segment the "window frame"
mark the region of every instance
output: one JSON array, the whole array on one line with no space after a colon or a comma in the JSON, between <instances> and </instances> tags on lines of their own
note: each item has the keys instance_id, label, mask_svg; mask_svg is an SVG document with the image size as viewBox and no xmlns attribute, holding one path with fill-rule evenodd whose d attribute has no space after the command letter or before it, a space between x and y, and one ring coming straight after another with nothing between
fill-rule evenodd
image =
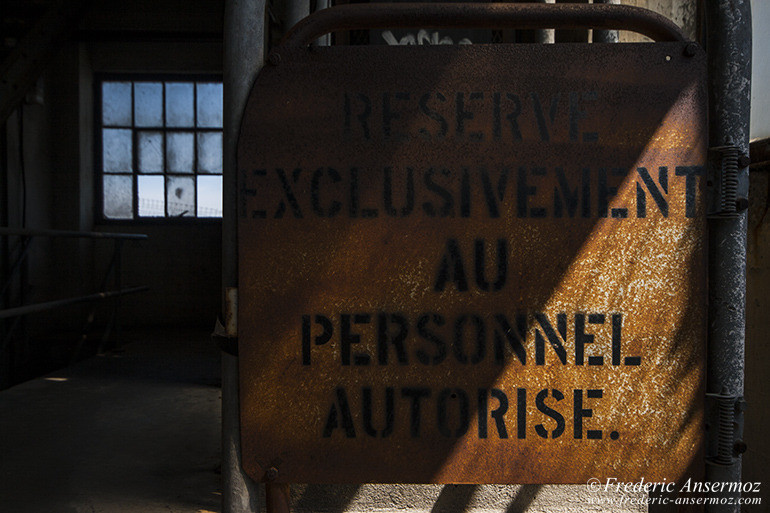
<instances>
[{"instance_id":1,"label":"window frame","mask_svg":"<svg viewBox=\"0 0 770 513\"><path fill-rule=\"evenodd\" d=\"M189 83L204 82L223 83L223 75L218 73L152 73L148 72L138 73L99 72L93 74L93 121L94 163L92 167L94 172L94 219L97 224L108 225L164 225L221 224L223 217L204 217L192 216L138 216L138 176L144 174L135 169L131 172L132 188L132 218L128 219L108 218L104 213L104 175L124 176L128 173L104 173L103 136L102 131L105 127L103 122L102 83L107 82L183 82ZM174 127L165 127L165 101L164 104L164 127L141 127L165 134L170 131L189 132L194 134L206 132L218 132L222 134L223 142L223 162L224 160L224 118L222 128ZM197 161L197 143L193 143L194 164L192 173L169 173L166 169L161 173L148 173L147 176L163 176L165 193L165 179L170 176L190 176L194 179L198 176L220 176L224 181L224 161L222 173L200 173L195 169ZM132 103L131 107L132 123L132 164L137 165L137 128L134 124L134 95L132 86ZM195 119L197 124L196 102L197 92L194 87L193 106ZM164 140L164 168L166 167L165 144ZM166 202L168 197L164 197L164 205L167 210ZM197 181L196 183L196 207L197 205Z\"/></svg>"}]
</instances>

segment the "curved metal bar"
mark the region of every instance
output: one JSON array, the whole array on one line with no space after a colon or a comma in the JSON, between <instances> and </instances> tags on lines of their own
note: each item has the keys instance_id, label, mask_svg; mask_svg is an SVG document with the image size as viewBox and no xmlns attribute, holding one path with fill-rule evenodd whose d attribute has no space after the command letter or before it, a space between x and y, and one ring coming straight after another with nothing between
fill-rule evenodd
<instances>
[{"instance_id":1,"label":"curved metal bar","mask_svg":"<svg viewBox=\"0 0 770 513\"><path fill-rule=\"evenodd\" d=\"M297 47L306 46L319 37L333 31L369 28L401 28L410 27L433 28L503 28L536 29L552 28L559 29L589 28L609 30L620 29L636 32L649 37L656 41L687 41L687 37L676 24L663 16L649 10L632 6L605 4L525 4L503 3L379 3L375 4L350 4L337 6L319 11L297 23L282 40L280 47Z\"/></svg>"}]
</instances>

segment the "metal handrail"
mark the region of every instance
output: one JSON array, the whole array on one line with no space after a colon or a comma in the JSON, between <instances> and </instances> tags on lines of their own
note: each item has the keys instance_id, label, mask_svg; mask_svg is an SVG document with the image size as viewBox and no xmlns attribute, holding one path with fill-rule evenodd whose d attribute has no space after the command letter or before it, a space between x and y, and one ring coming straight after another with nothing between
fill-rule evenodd
<instances>
[{"instance_id":1,"label":"metal handrail","mask_svg":"<svg viewBox=\"0 0 770 513\"><path fill-rule=\"evenodd\" d=\"M81 303L115 298L108 329L102 341L103 346L114 324L116 331L118 326L116 320L121 296L149 290L147 286L123 288L121 282L121 249L125 240L145 240L149 237L145 234L97 232L66 230L16 228L0 227L0 237L16 236L21 237L21 250L9 272L6 283L0 287L0 295L4 294L28 253L30 242L34 237L57 237L70 238L107 239L113 240L115 245L112 258L100 286L101 292L39 303L27 304L12 308L0 309L0 320L10 318L14 319L0 341L0 347L5 347L22 317L28 314L40 312L60 307ZM94 308L89 315L79 344L73 355L73 361L79 352L87 335L88 331L94 320ZM114 285L117 290L104 291L111 273L114 277Z\"/></svg>"},{"instance_id":2,"label":"metal handrail","mask_svg":"<svg viewBox=\"0 0 770 513\"><path fill-rule=\"evenodd\" d=\"M122 239L143 240L149 237L145 234L118 233L100 232L93 232L47 229L26 229L18 228L0 227L0 236L27 236L31 237L38 236L77 238L106 239Z\"/></svg>"},{"instance_id":3,"label":"metal handrail","mask_svg":"<svg viewBox=\"0 0 770 513\"><path fill-rule=\"evenodd\" d=\"M21 307L0 310L0 319L9 318L43 311L55 308L91 301L101 300L128 294L149 290L148 286L141 286L112 291L108 291L58 300L21 306Z\"/></svg>"},{"instance_id":4,"label":"metal handrail","mask_svg":"<svg viewBox=\"0 0 770 513\"><path fill-rule=\"evenodd\" d=\"M437 28L587 29L628 30L645 35L656 41L688 41L687 37L677 25L667 18L650 10L633 6L609 4L459 3L377 3L373 4L349 4L336 6L319 11L300 21L284 37L278 48L301 47L332 31L371 28L404 28L408 27Z\"/></svg>"}]
</instances>

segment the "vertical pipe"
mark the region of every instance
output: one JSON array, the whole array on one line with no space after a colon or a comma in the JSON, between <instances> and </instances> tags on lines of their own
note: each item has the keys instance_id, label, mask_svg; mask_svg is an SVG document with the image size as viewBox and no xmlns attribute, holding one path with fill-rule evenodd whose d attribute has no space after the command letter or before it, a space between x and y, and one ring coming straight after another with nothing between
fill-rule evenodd
<instances>
[{"instance_id":1,"label":"vertical pipe","mask_svg":"<svg viewBox=\"0 0 770 513\"><path fill-rule=\"evenodd\" d=\"M737 195L739 203L744 203L748 195L748 174L751 56L751 9L749 0L711 0L704 3L707 26L707 42L709 85L709 143L710 147L735 146L745 158L740 158ZM747 211L741 207L736 217L714 218L709 220L709 308L707 393L736 399L742 397L744 390L745 303L746 276ZM727 455L709 450L707 456L706 479L713 482L741 482L741 456L729 446ZM726 433L733 445L741 436L742 412L739 400L734 400L731 406L733 415L732 427L735 433ZM740 512L736 500L736 505L707 506L707 512ZM710 427L712 434L718 426L713 420ZM736 498L740 496L738 492L730 495ZM724 437L719 445L724 449Z\"/></svg>"},{"instance_id":2,"label":"vertical pipe","mask_svg":"<svg viewBox=\"0 0 770 513\"><path fill-rule=\"evenodd\" d=\"M222 258L223 318L237 315L231 296L225 292L238 288L237 224L237 176L236 159L237 139L242 115L251 86L264 61L266 0L227 0L225 4L224 27L224 98L223 187ZM222 513L249 513L258 511L258 486L242 471L240 450L239 385L238 357L222 352ZM228 337L238 337L235 322L227 322L227 333Z\"/></svg>"},{"instance_id":3,"label":"vertical pipe","mask_svg":"<svg viewBox=\"0 0 770 513\"><path fill-rule=\"evenodd\" d=\"M596 29L592 31L592 43L615 43L619 42L619 34L617 30L596 30ZM594 4L620 4L620 0L594 0Z\"/></svg>"},{"instance_id":4,"label":"vertical pipe","mask_svg":"<svg viewBox=\"0 0 770 513\"><path fill-rule=\"evenodd\" d=\"M285 22L284 27L284 32L286 32L302 19L309 16L311 8L310 4L312 0L287 0L285 3L285 9L284 18Z\"/></svg>"},{"instance_id":5,"label":"vertical pipe","mask_svg":"<svg viewBox=\"0 0 770 513\"><path fill-rule=\"evenodd\" d=\"M8 206L9 201L8 186L7 130L5 122L0 122L0 226L8 226L9 213ZM0 320L0 391L10 386L10 374L11 370L9 353L6 349L5 339L10 333L10 324L5 320ZM9 236L0 236L0 284L10 280L10 245ZM0 295L0 310L8 307L8 293L3 291Z\"/></svg>"},{"instance_id":6,"label":"vertical pipe","mask_svg":"<svg viewBox=\"0 0 770 513\"><path fill-rule=\"evenodd\" d=\"M323 9L327 8L331 6L330 0L315 0L314 8L313 12L319 11ZM317 46L331 46L331 34L326 34L318 39L316 42Z\"/></svg>"}]
</instances>

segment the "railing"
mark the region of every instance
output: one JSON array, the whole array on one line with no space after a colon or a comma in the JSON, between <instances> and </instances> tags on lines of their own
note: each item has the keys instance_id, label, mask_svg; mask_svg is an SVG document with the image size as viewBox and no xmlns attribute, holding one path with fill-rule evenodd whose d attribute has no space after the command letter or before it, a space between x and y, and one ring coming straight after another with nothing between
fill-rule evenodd
<instances>
[{"instance_id":1,"label":"railing","mask_svg":"<svg viewBox=\"0 0 770 513\"><path fill-rule=\"evenodd\" d=\"M22 319L26 315L74 304L113 299L111 316L103 335L99 349L103 349L113 331L117 332L119 327L118 316L121 296L148 290L149 287L137 287L123 288L121 273L122 248L125 241L148 239L146 234L109 233L42 229L21 229L0 227L0 237L19 237L17 248L18 255L9 266L5 281L0 288L0 299L4 296L20 272L27 257L33 238L38 237L109 239L114 240L114 247L110 261L101 283L99 292L91 294L32 304L22 304L16 307L0 309L0 319L13 319L4 331L0 351L5 351ZM88 315L80 340L71 357L72 362L77 359L95 318L96 306L94 306ZM114 290L105 290L112 276ZM20 294L20 302L24 303L24 294ZM22 277L21 289L26 286ZM10 255L10 243L6 247Z\"/></svg>"}]
</instances>

